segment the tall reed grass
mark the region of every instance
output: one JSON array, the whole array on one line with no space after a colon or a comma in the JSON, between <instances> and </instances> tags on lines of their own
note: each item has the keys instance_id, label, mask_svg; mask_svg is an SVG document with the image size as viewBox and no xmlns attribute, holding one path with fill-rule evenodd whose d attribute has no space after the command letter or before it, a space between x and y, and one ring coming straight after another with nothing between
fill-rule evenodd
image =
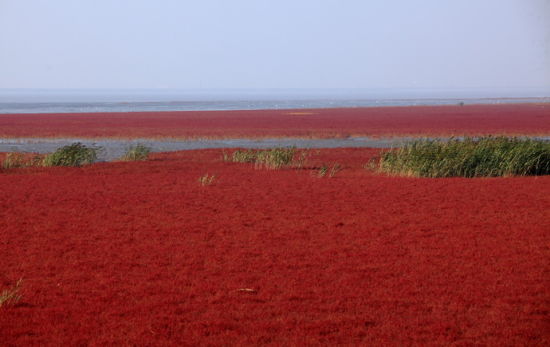
<instances>
[{"instance_id":1,"label":"tall reed grass","mask_svg":"<svg viewBox=\"0 0 550 347\"><path fill-rule=\"evenodd\" d=\"M233 162L248 163L254 163L256 160L258 151L256 150L237 150L232 154L231 158Z\"/></svg>"},{"instance_id":2,"label":"tall reed grass","mask_svg":"<svg viewBox=\"0 0 550 347\"><path fill-rule=\"evenodd\" d=\"M6 156L2 163L2 168L7 169L20 168L37 166L41 165L43 159L44 158L40 155L35 154L35 155L16 152L9 152Z\"/></svg>"},{"instance_id":3,"label":"tall reed grass","mask_svg":"<svg viewBox=\"0 0 550 347\"><path fill-rule=\"evenodd\" d=\"M413 141L400 148L391 150L382 154L379 165L379 170L390 174L421 177L485 177L523 175L545 175L550 174L550 142L541 140L522 138L496 137L487 137L441 140L424 139Z\"/></svg>"},{"instance_id":4,"label":"tall reed grass","mask_svg":"<svg viewBox=\"0 0 550 347\"><path fill-rule=\"evenodd\" d=\"M151 148L142 144L138 144L131 146L127 149L125 153L121 158L121 160L128 161L137 161L144 160L148 159L148 157L151 151Z\"/></svg>"},{"instance_id":5,"label":"tall reed grass","mask_svg":"<svg viewBox=\"0 0 550 347\"><path fill-rule=\"evenodd\" d=\"M272 148L264 150L237 150L231 154L231 161L243 163L254 163L256 168L278 169L289 166L302 167L307 160L308 155L308 151L299 151L294 147L290 147L288 148ZM226 155L223 157L228 160L229 156Z\"/></svg>"},{"instance_id":6,"label":"tall reed grass","mask_svg":"<svg viewBox=\"0 0 550 347\"><path fill-rule=\"evenodd\" d=\"M268 169L279 169L285 166L291 165L293 161L296 152L296 148L292 147L290 148L275 148L257 152L257 154L255 162L255 166L260 168L264 167Z\"/></svg>"}]
</instances>

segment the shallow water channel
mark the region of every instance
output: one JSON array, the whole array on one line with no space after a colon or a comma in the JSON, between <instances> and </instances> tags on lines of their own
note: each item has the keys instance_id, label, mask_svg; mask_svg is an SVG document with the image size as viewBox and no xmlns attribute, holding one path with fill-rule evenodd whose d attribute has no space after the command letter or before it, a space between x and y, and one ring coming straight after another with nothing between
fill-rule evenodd
<instances>
[{"instance_id":1,"label":"shallow water channel","mask_svg":"<svg viewBox=\"0 0 550 347\"><path fill-rule=\"evenodd\" d=\"M379 148L386 148L397 147L412 139L411 137L389 138L354 137L342 139L312 139L290 138L242 139L208 139L186 140L162 140L140 139L125 140L121 139L90 139L68 138L59 139L43 138L0 138L0 152L15 152L50 153L61 147L77 142L87 145L100 148L98 155L99 161L110 161L121 157L131 145L141 144L150 147L152 152L164 152L186 150L216 148L252 148L257 149L277 147L318 148L342 148L349 147L358 148L362 147ZM550 142L550 137L539 138Z\"/></svg>"},{"instance_id":2,"label":"shallow water channel","mask_svg":"<svg viewBox=\"0 0 550 347\"><path fill-rule=\"evenodd\" d=\"M99 147L98 159L102 161L113 160L122 156L131 145L141 144L150 147L152 152L164 152L186 150L216 148L253 148L257 149L277 147L318 148L361 147L388 148L399 145L409 138L397 138L399 139L356 137L358 138L335 139L310 139L288 138L246 139L209 139L187 140L161 140L139 139L126 140L114 139L86 139L72 138L58 139L36 138L0 138L0 152L17 152L50 153L63 146L78 142L88 146Z\"/></svg>"}]
</instances>

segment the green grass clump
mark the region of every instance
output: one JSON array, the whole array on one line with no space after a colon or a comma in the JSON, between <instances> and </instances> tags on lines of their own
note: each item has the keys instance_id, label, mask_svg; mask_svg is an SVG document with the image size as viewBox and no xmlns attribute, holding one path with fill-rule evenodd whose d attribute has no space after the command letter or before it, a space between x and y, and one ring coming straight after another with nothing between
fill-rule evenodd
<instances>
[{"instance_id":1,"label":"green grass clump","mask_svg":"<svg viewBox=\"0 0 550 347\"><path fill-rule=\"evenodd\" d=\"M6 157L2 163L2 167L5 169L21 168L28 167L39 166L43 158L39 155L30 156L23 153L15 152L11 152L6 155Z\"/></svg>"},{"instance_id":2,"label":"green grass clump","mask_svg":"<svg viewBox=\"0 0 550 347\"><path fill-rule=\"evenodd\" d=\"M379 170L390 174L423 177L486 177L524 175L545 175L550 174L550 142L541 140L503 137L492 137L488 137L440 140L434 140L424 139L413 141L400 148L391 150L382 154L379 165Z\"/></svg>"},{"instance_id":3,"label":"green grass clump","mask_svg":"<svg viewBox=\"0 0 550 347\"><path fill-rule=\"evenodd\" d=\"M129 147L126 152L122 157L121 159L127 161L134 161L147 160L149 155L151 151L151 148L146 146L142 144L136 144L136 145Z\"/></svg>"},{"instance_id":4,"label":"green grass clump","mask_svg":"<svg viewBox=\"0 0 550 347\"><path fill-rule=\"evenodd\" d=\"M22 297L20 293L21 283L22 285L22 279L20 279L12 288L6 289L1 292L0 293L0 307L1 307L5 305L14 305L18 303Z\"/></svg>"},{"instance_id":5,"label":"green grass clump","mask_svg":"<svg viewBox=\"0 0 550 347\"><path fill-rule=\"evenodd\" d=\"M231 158L233 162L246 163L252 163L256 161L258 151L254 150L237 150L232 154Z\"/></svg>"},{"instance_id":6,"label":"green grass clump","mask_svg":"<svg viewBox=\"0 0 550 347\"><path fill-rule=\"evenodd\" d=\"M92 163L97 160L97 148L88 147L78 142L60 148L45 157L43 161L43 166L71 166L76 167Z\"/></svg>"},{"instance_id":7,"label":"green grass clump","mask_svg":"<svg viewBox=\"0 0 550 347\"><path fill-rule=\"evenodd\" d=\"M1 166L5 169L18 168L27 166L26 165L26 161L24 156L22 153L18 153L14 152L15 153L8 153Z\"/></svg>"},{"instance_id":8,"label":"green grass clump","mask_svg":"<svg viewBox=\"0 0 550 347\"><path fill-rule=\"evenodd\" d=\"M328 164L323 164L319 169L317 175L320 178L325 177L328 172L328 177L332 178L333 177L339 172L343 169L339 163L335 163L331 165L333 166L326 165Z\"/></svg>"},{"instance_id":9,"label":"green grass clump","mask_svg":"<svg viewBox=\"0 0 550 347\"><path fill-rule=\"evenodd\" d=\"M203 186L211 185L214 181L216 178L216 176L214 175L209 175L207 172L206 174L198 178L199 183Z\"/></svg>"},{"instance_id":10,"label":"green grass clump","mask_svg":"<svg viewBox=\"0 0 550 347\"><path fill-rule=\"evenodd\" d=\"M289 166L299 167L300 168L304 166L307 160L308 155L308 151L299 151L294 147L290 147L286 148L272 148L264 150L237 150L232 153L231 157L225 153L222 153L225 162L230 159L234 162L245 163L254 163L256 168L278 169Z\"/></svg>"},{"instance_id":11,"label":"green grass clump","mask_svg":"<svg viewBox=\"0 0 550 347\"><path fill-rule=\"evenodd\" d=\"M317 176L321 178L325 176L326 176L327 173L329 168L326 164L324 164L319 168Z\"/></svg>"},{"instance_id":12,"label":"green grass clump","mask_svg":"<svg viewBox=\"0 0 550 347\"><path fill-rule=\"evenodd\" d=\"M337 163L333 164L329 172L329 177L334 177L337 173L341 171L342 169L341 165Z\"/></svg>"},{"instance_id":13,"label":"green grass clump","mask_svg":"<svg viewBox=\"0 0 550 347\"><path fill-rule=\"evenodd\" d=\"M270 169L279 169L285 166L291 165L293 161L296 152L296 148L293 147L289 148L275 148L257 152L257 154L255 163L256 167L264 167Z\"/></svg>"}]
</instances>

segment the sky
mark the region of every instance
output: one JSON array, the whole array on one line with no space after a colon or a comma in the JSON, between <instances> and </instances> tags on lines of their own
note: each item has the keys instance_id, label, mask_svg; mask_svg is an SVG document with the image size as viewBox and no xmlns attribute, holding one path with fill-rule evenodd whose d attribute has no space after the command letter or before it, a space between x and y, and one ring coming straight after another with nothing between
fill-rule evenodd
<instances>
[{"instance_id":1,"label":"sky","mask_svg":"<svg viewBox=\"0 0 550 347\"><path fill-rule=\"evenodd\" d=\"M0 88L91 89L248 89L285 88L330 88L388 90L396 89L469 90L485 89L536 90L550 93L550 0L197 0L0 0Z\"/></svg>"}]
</instances>

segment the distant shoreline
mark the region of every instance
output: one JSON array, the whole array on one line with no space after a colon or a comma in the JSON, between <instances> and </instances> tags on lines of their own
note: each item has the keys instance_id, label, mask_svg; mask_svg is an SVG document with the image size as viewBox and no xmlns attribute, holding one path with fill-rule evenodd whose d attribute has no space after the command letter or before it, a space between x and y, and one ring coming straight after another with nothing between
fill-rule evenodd
<instances>
[{"instance_id":1,"label":"distant shoreline","mask_svg":"<svg viewBox=\"0 0 550 347\"><path fill-rule=\"evenodd\" d=\"M395 137L509 135L550 136L550 103L502 103L500 104L458 106L454 105L373 107L252 110L194 111L117 112L0 114L0 138L24 138L28 137L61 138L173 139L178 140L186 139L275 138L285 137L302 138L332 138L343 139L353 137Z\"/></svg>"},{"instance_id":2,"label":"distant shoreline","mask_svg":"<svg viewBox=\"0 0 550 347\"><path fill-rule=\"evenodd\" d=\"M325 99L239 100L157 101L109 101L97 102L93 101L87 102L0 102L0 114L46 114L107 113L154 112L214 111L251 111L321 109L396 107L434 106L458 106L514 104L550 104L550 97L530 97L522 98L505 97L501 98L426 98L404 99Z\"/></svg>"}]
</instances>

